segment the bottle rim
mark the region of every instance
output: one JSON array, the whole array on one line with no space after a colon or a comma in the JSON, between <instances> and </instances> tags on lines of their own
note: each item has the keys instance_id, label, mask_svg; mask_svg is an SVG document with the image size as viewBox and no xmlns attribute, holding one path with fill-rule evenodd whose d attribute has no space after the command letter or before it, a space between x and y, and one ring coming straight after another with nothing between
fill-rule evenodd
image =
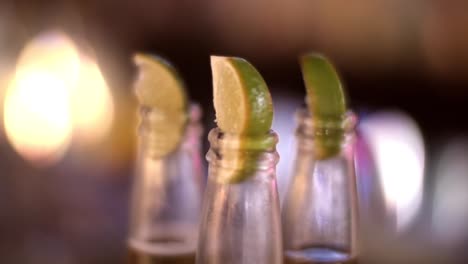
<instances>
[{"instance_id":1,"label":"bottle rim","mask_svg":"<svg viewBox=\"0 0 468 264\"><path fill-rule=\"evenodd\" d=\"M325 121L321 118L314 118L307 108L304 107L297 110L295 115L297 124L296 137L299 143L298 147L301 151L312 152L320 159L327 159L343 153L347 153L352 150L352 146L355 140L355 130L358 119L356 114L352 111L348 111L341 117L331 117Z\"/></svg>"},{"instance_id":2,"label":"bottle rim","mask_svg":"<svg viewBox=\"0 0 468 264\"><path fill-rule=\"evenodd\" d=\"M297 133L306 136L322 135L334 132L335 131L342 131L346 134L354 133L358 120L357 115L351 110L347 111L343 116L338 118L334 117L327 118L326 121L324 121L314 118L313 114L305 107L302 107L297 110L295 114L295 118L298 125Z\"/></svg>"},{"instance_id":3,"label":"bottle rim","mask_svg":"<svg viewBox=\"0 0 468 264\"><path fill-rule=\"evenodd\" d=\"M235 171L238 170L267 170L275 167L279 160L279 155L276 149L276 145L278 142L278 136L272 129L267 134L256 137L250 137L235 135L223 132L222 130L217 127L210 130L208 137L210 144L210 148L206 156L207 161L212 165Z\"/></svg>"},{"instance_id":4,"label":"bottle rim","mask_svg":"<svg viewBox=\"0 0 468 264\"><path fill-rule=\"evenodd\" d=\"M203 129L200 120L202 116L202 109L198 103L190 103L189 110L186 114L178 115L168 115L158 110L158 109L146 106L140 106L139 110L140 118L140 123L138 127L138 136L140 143L140 148L150 156L156 158L160 158L176 151L182 147L187 145L191 145L197 142L200 138L203 132ZM166 128L161 128L161 124L180 123L180 127L172 126L170 127L175 129L169 133ZM180 139L175 146L168 146L169 142L173 142L173 139L168 140L168 137L173 137L179 135Z\"/></svg>"},{"instance_id":5,"label":"bottle rim","mask_svg":"<svg viewBox=\"0 0 468 264\"><path fill-rule=\"evenodd\" d=\"M276 151L276 145L278 142L278 137L277 133L271 130L266 134L258 136L246 136L227 133L223 132L220 128L217 127L210 130L208 137L208 139L212 148L221 148L233 150L245 151L249 151L272 152Z\"/></svg>"}]
</instances>

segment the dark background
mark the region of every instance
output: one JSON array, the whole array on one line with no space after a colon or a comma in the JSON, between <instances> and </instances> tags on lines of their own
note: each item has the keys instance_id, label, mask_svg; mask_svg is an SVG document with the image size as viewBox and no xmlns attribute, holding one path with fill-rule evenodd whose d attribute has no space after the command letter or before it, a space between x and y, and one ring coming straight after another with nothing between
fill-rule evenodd
<instances>
[{"instance_id":1,"label":"dark background","mask_svg":"<svg viewBox=\"0 0 468 264\"><path fill-rule=\"evenodd\" d=\"M426 169L427 173L423 218L430 213L434 179L431 172L437 149L447 140L466 137L468 129L466 118L468 85L468 1L432 1L379 0L347 1L247 1L184 0L178 1L123 0L21 1L2 0L0 4L0 57L4 69L11 69L24 44L37 34L48 29L59 29L70 35L77 43L94 50L99 64L116 100L115 120L112 132L95 157L106 162L91 162L83 153L71 154L58 164L47 168L37 168L22 160L1 136L0 143L0 200L0 231L0 263L115 263L123 259L127 222L128 192L134 160L136 103L130 86L136 72L130 57L137 51L147 51L159 54L171 61L179 70L187 85L191 99L201 104L205 112L204 119L207 131L213 124L209 55L214 54L244 57L257 67L269 85L274 99L292 98L299 103L305 94L297 57L306 51L320 51L333 59L345 83L351 108L364 115L380 109L396 109L404 111L416 121L422 131L427 153ZM467 243L450 244L449 252L462 256L458 249ZM425 230L423 222L408 233L421 231L430 238L430 229Z\"/></svg>"}]
</instances>

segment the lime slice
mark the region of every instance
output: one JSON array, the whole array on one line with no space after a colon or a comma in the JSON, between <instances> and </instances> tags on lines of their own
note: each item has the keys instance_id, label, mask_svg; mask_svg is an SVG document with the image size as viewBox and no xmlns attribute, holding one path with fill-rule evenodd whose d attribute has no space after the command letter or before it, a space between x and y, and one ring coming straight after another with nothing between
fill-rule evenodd
<instances>
[{"instance_id":1,"label":"lime slice","mask_svg":"<svg viewBox=\"0 0 468 264\"><path fill-rule=\"evenodd\" d=\"M216 113L216 119L219 129L226 134L224 141L239 145L234 147L230 146L226 153L222 153L224 158L233 164L236 172L220 177L224 181L232 183L239 182L249 177L255 169L255 165L260 152L272 147L275 143L271 138L270 131L273 118L273 106L271 96L267 86L261 75L250 63L243 59L234 57L229 57L211 56L211 63L213 78L214 105Z\"/></svg>"},{"instance_id":2,"label":"lime slice","mask_svg":"<svg viewBox=\"0 0 468 264\"><path fill-rule=\"evenodd\" d=\"M316 130L315 135L316 155L318 159L326 159L332 157L340 152L341 144L344 138L344 130L342 124L345 117L346 109L345 97L342 85L339 77L334 67L328 59L319 54L309 54L301 57L301 63L302 71L307 93L307 99L308 107L316 124L315 128Z\"/></svg>"},{"instance_id":3,"label":"lime slice","mask_svg":"<svg viewBox=\"0 0 468 264\"><path fill-rule=\"evenodd\" d=\"M145 120L147 124L143 126L146 135L146 145L154 157L162 157L174 151L179 145L182 140L184 134L187 117L187 97L184 85L176 70L171 65L161 58L152 55L139 53L134 56L134 61L139 70L137 79L134 84L135 92L141 106L151 109Z\"/></svg>"},{"instance_id":4,"label":"lime slice","mask_svg":"<svg viewBox=\"0 0 468 264\"><path fill-rule=\"evenodd\" d=\"M213 78L214 105L216 113L216 118L218 126L223 132L241 135L253 136L267 134L271 127L273 116L273 109L272 100L267 85L258 71L248 62L242 58L230 57L211 56L211 63Z\"/></svg>"},{"instance_id":5,"label":"lime slice","mask_svg":"<svg viewBox=\"0 0 468 264\"><path fill-rule=\"evenodd\" d=\"M175 68L163 59L159 57L148 54L137 53L134 57L134 61L139 70L138 77L135 83L135 88L136 94L141 104L159 109L159 110L171 113L180 112L186 113L187 105L187 98L183 82Z\"/></svg>"}]
</instances>

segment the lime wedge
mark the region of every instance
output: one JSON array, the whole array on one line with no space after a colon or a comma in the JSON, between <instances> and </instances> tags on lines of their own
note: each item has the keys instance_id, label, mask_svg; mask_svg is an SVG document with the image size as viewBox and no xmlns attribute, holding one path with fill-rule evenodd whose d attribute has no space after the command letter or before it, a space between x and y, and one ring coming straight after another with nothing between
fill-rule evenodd
<instances>
[{"instance_id":1,"label":"lime wedge","mask_svg":"<svg viewBox=\"0 0 468 264\"><path fill-rule=\"evenodd\" d=\"M218 126L223 132L228 133L245 136L255 136L267 134L271 128L273 116L273 108L271 96L265 82L260 74L250 63L243 59L234 57L229 57L211 56L211 63L213 78L213 87L214 105L216 113L216 119Z\"/></svg>"},{"instance_id":2,"label":"lime wedge","mask_svg":"<svg viewBox=\"0 0 468 264\"><path fill-rule=\"evenodd\" d=\"M346 111L346 105L344 91L339 77L334 67L328 59L321 55L312 53L301 57L301 66L307 93L307 99L308 107L316 124L315 129L318 129L315 133L316 157L319 159L326 159L332 157L340 152L341 144L344 138L344 130L342 126Z\"/></svg>"},{"instance_id":3,"label":"lime wedge","mask_svg":"<svg viewBox=\"0 0 468 264\"><path fill-rule=\"evenodd\" d=\"M134 57L134 62L137 66L139 70L138 77L135 83L135 91L140 103L146 106L153 107L165 112L184 112L185 114L187 107L187 98L183 82L175 68L163 59L159 57L148 54L137 53Z\"/></svg>"},{"instance_id":4,"label":"lime wedge","mask_svg":"<svg viewBox=\"0 0 468 264\"><path fill-rule=\"evenodd\" d=\"M184 84L175 69L171 65L161 58L153 55L139 53L134 56L134 61L138 68L138 76L134 84L135 92L140 104L144 107L150 109L150 115L144 120L148 123L143 126L145 137L148 142L145 143L154 157L162 157L174 151L179 145L183 137L187 120L187 97Z\"/></svg>"},{"instance_id":5,"label":"lime wedge","mask_svg":"<svg viewBox=\"0 0 468 264\"><path fill-rule=\"evenodd\" d=\"M257 163L260 153L271 148L276 144L276 140L271 136L270 132L273 116L273 106L271 97L267 85L258 71L248 62L242 58L211 56L211 62L213 81L214 105L216 113L216 118L219 129L225 134L223 141L224 141L226 148L220 148L222 156L232 169L226 170L224 174L220 175L219 180L226 183L235 183L240 182L250 177L256 169Z\"/></svg>"}]
</instances>

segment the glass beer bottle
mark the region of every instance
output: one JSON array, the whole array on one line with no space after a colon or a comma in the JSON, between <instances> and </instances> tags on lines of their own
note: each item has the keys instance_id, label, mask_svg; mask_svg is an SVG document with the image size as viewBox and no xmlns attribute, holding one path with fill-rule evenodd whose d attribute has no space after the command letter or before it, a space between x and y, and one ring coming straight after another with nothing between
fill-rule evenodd
<instances>
[{"instance_id":1,"label":"glass beer bottle","mask_svg":"<svg viewBox=\"0 0 468 264\"><path fill-rule=\"evenodd\" d=\"M222 132L218 127L210 131L209 138L211 147L207 155L209 163L209 173L206 191L204 197L203 209L197 254L197 264L282 264L282 246L279 202L276 183L276 174L275 169L278 159L278 155L276 151L277 135L271 131L265 139L241 138ZM245 168L252 168L248 178L234 183L227 183L223 179ZM271 148L264 150L256 140L266 140L273 143ZM243 163L242 169L239 167L235 157L242 157Z\"/></svg>"},{"instance_id":2,"label":"glass beer bottle","mask_svg":"<svg viewBox=\"0 0 468 264\"><path fill-rule=\"evenodd\" d=\"M134 183L132 197L130 227L130 236L128 242L130 264L193 264L195 260L195 254L198 232L199 214L201 210L202 176L203 170L200 155L200 138L203 130L199 122L201 111L198 106L192 105L189 120L183 138L176 150L162 156L157 155L159 146L165 145L165 139L163 135L158 135L154 128L153 120L162 118L157 110L145 106L141 106L141 123L139 129L139 157L137 161L137 171Z\"/></svg>"},{"instance_id":3,"label":"glass beer bottle","mask_svg":"<svg viewBox=\"0 0 468 264\"><path fill-rule=\"evenodd\" d=\"M357 263L357 193L353 159L354 151L354 128L356 121L355 115L349 112L343 120L319 123L310 116L309 111L302 109L297 112L298 127L296 132L297 142L297 150L294 173L289 186L282 212L282 223L285 263L290 264L342 264ZM336 129L344 129L345 135L337 154L325 159L317 159L314 154L315 150L314 141L319 135L321 140L326 140L327 135L333 135Z\"/></svg>"}]
</instances>

